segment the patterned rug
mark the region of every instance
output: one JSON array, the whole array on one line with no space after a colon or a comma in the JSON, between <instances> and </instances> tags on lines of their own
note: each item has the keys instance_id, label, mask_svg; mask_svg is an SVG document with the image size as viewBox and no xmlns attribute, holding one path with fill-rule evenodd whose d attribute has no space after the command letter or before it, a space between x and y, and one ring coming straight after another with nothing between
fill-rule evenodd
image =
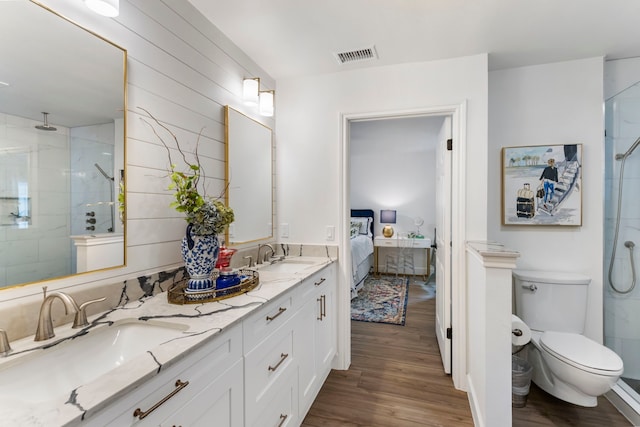
<instances>
[{"instance_id":1,"label":"patterned rug","mask_svg":"<svg viewBox=\"0 0 640 427\"><path fill-rule=\"evenodd\" d=\"M358 294L358 296L351 301L351 316L352 320L380 323L394 324L404 326L405 322L407 302L408 300L408 278L381 275L377 278L370 276L366 279L363 287Z\"/></svg>"}]
</instances>

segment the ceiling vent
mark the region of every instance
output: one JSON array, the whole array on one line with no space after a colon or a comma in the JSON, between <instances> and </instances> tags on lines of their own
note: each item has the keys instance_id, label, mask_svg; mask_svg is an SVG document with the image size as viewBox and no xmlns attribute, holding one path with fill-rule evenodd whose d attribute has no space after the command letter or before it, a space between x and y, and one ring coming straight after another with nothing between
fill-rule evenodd
<instances>
[{"instance_id":1,"label":"ceiling vent","mask_svg":"<svg viewBox=\"0 0 640 427\"><path fill-rule=\"evenodd\" d=\"M374 59L378 59L377 54L374 46L364 48L352 51L342 52L334 54L339 63L342 64L364 61Z\"/></svg>"}]
</instances>

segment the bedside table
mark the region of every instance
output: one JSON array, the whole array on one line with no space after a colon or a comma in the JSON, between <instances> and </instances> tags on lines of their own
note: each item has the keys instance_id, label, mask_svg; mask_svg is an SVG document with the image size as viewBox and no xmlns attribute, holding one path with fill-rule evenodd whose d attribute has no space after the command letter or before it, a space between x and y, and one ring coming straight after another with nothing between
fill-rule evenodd
<instances>
[{"instance_id":1,"label":"bedside table","mask_svg":"<svg viewBox=\"0 0 640 427\"><path fill-rule=\"evenodd\" d=\"M431 252L431 240L428 238L416 239L418 238L396 237L387 238L383 236L375 236L374 241L374 274L379 275L378 260L378 248L383 247L395 248L404 247L414 249L425 249L426 253L426 277L430 276Z\"/></svg>"}]
</instances>

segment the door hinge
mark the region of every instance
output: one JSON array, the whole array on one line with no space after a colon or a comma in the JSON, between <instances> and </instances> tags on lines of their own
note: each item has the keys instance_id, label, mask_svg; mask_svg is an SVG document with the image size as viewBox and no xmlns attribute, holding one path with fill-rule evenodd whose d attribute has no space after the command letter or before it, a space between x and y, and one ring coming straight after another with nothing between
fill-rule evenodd
<instances>
[{"instance_id":1,"label":"door hinge","mask_svg":"<svg viewBox=\"0 0 640 427\"><path fill-rule=\"evenodd\" d=\"M446 338L448 339L452 339L452 328L450 327L446 329Z\"/></svg>"},{"instance_id":2,"label":"door hinge","mask_svg":"<svg viewBox=\"0 0 640 427\"><path fill-rule=\"evenodd\" d=\"M447 142L447 149L448 151L452 151L452 147L453 141L452 139L448 139Z\"/></svg>"}]
</instances>

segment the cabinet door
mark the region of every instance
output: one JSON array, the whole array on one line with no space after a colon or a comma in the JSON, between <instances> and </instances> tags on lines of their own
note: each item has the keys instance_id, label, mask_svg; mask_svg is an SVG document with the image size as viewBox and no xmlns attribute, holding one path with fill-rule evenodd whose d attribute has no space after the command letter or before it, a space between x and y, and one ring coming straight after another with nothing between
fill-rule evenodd
<instances>
[{"instance_id":1,"label":"cabinet door","mask_svg":"<svg viewBox=\"0 0 640 427\"><path fill-rule=\"evenodd\" d=\"M302 308L296 315L296 329L294 342L299 364L299 385L301 412L303 415L310 407L315 397L318 386L318 351L316 347L316 325L321 314L321 301L318 293L311 294Z\"/></svg>"},{"instance_id":2,"label":"cabinet door","mask_svg":"<svg viewBox=\"0 0 640 427\"><path fill-rule=\"evenodd\" d=\"M334 280L330 280L319 294L320 303L322 306L322 311L321 320L317 320L315 325L316 329L315 333L319 375L324 378L324 374L330 370L333 359L336 353L337 345L337 329L335 300L336 284Z\"/></svg>"},{"instance_id":3,"label":"cabinet door","mask_svg":"<svg viewBox=\"0 0 640 427\"><path fill-rule=\"evenodd\" d=\"M179 426L186 427L208 427L212 426L221 427L240 427L244 426L243 407L243 361L239 361L213 381L196 396L164 421L160 426L175 427Z\"/></svg>"},{"instance_id":4,"label":"cabinet door","mask_svg":"<svg viewBox=\"0 0 640 427\"><path fill-rule=\"evenodd\" d=\"M277 392L270 395L267 403L257 415L251 420L247 419L247 427L292 427L300 425L298 414L298 390L295 370L291 370L282 381L282 385Z\"/></svg>"},{"instance_id":5,"label":"cabinet door","mask_svg":"<svg viewBox=\"0 0 640 427\"><path fill-rule=\"evenodd\" d=\"M300 405L302 415L308 411L330 369L337 346L337 334L335 314L335 290L336 286L334 265L324 270L321 278L322 282L318 285L313 294L309 295L305 304L298 314L301 318L297 323L299 332L295 342L299 347L299 371ZM313 285L320 282L316 280Z\"/></svg>"}]
</instances>

